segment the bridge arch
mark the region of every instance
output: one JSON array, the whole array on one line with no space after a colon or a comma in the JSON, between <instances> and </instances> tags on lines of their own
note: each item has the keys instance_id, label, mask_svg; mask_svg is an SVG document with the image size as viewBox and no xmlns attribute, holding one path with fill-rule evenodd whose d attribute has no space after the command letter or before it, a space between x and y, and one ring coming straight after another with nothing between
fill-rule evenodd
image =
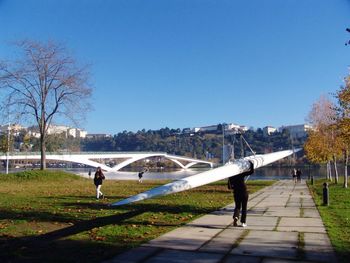
<instances>
[{"instance_id":1,"label":"bridge arch","mask_svg":"<svg viewBox=\"0 0 350 263\"><path fill-rule=\"evenodd\" d=\"M56 154L47 154L46 157L47 160L52 160L68 162L84 164L89 166L96 167L100 167L104 170L109 172L114 171L118 171L121 169L134 162L152 157L163 157L173 162L182 168L187 169L198 163L204 163L210 165L210 167L213 167L213 163L211 162L201 160L182 156L170 155L166 153L158 152L153 152L145 153L141 152L133 153L124 153L121 152L117 153L84 153ZM40 154L28 154L24 155L18 154L15 154L8 156L9 160L40 160ZM119 159L117 158L127 159L112 167L96 161L91 159ZM0 160L6 160L7 156L5 155L0 156ZM189 162L186 164L184 164L180 161Z\"/></svg>"}]
</instances>

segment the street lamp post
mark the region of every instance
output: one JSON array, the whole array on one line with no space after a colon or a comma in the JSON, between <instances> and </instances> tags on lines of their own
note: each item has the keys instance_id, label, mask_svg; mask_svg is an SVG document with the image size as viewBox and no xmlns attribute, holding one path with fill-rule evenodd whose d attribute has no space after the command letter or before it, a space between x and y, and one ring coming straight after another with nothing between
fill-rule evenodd
<instances>
[{"instance_id":1,"label":"street lamp post","mask_svg":"<svg viewBox=\"0 0 350 263\"><path fill-rule=\"evenodd\" d=\"M7 154L6 163L6 174L8 174L9 170L9 157L10 145L9 147L10 143L10 122L8 125L7 143L7 151L6 156Z\"/></svg>"},{"instance_id":2,"label":"street lamp post","mask_svg":"<svg viewBox=\"0 0 350 263\"><path fill-rule=\"evenodd\" d=\"M225 156L224 152L225 140L225 123L223 123L222 126L222 163L224 166L225 162Z\"/></svg>"}]
</instances>

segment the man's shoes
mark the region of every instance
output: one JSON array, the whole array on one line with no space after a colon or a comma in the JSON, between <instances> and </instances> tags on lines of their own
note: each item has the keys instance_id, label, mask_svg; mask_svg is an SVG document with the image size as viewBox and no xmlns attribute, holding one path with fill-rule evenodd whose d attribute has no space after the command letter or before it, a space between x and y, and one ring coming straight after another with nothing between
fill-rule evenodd
<instances>
[{"instance_id":1,"label":"man's shoes","mask_svg":"<svg viewBox=\"0 0 350 263\"><path fill-rule=\"evenodd\" d=\"M246 223L242 223L241 227L247 227L247 224Z\"/></svg>"},{"instance_id":2,"label":"man's shoes","mask_svg":"<svg viewBox=\"0 0 350 263\"><path fill-rule=\"evenodd\" d=\"M104 199L104 195L102 194L100 197L100 199Z\"/></svg>"},{"instance_id":3,"label":"man's shoes","mask_svg":"<svg viewBox=\"0 0 350 263\"><path fill-rule=\"evenodd\" d=\"M238 222L237 224L238 221L238 218L236 217L234 217L233 220L233 226L236 227L238 226Z\"/></svg>"}]
</instances>

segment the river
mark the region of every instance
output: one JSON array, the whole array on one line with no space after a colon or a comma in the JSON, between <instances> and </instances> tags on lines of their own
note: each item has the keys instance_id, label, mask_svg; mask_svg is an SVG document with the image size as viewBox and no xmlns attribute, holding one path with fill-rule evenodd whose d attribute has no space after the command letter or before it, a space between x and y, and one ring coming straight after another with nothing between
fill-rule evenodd
<instances>
[{"instance_id":1,"label":"river","mask_svg":"<svg viewBox=\"0 0 350 263\"><path fill-rule=\"evenodd\" d=\"M144 172L143 180L176 180L208 170L209 169L197 169L179 170L160 169L156 170L151 170L145 173ZM291 171L292 167L262 167L257 169L256 169L254 174L250 176L249 180L268 180L291 179ZM110 180L138 180L138 169L127 171L105 172L106 178ZM326 172L325 166L318 167L314 166L297 167L300 168L302 172L302 179L308 179L312 174L316 180L316 178L325 178ZM60 168L60 170L64 170L89 178L88 174L89 168ZM10 169L9 173L21 171L24 169ZM4 169L0 169L0 173L5 173ZM94 169L91 169L93 175L94 173ZM48 168L49 170L54 169L52 168ZM341 170L338 171L342 174Z\"/></svg>"},{"instance_id":2,"label":"river","mask_svg":"<svg viewBox=\"0 0 350 263\"><path fill-rule=\"evenodd\" d=\"M176 180L208 170L209 169L199 169L177 170L168 170L164 169L162 170L153 170L146 172L143 176L143 180ZM257 169L254 174L250 176L249 180L273 180L288 179L292 179L291 174L291 167L263 167ZM132 171L105 172L106 179L113 180L138 180L138 170ZM308 179L311 175L315 178L325 178L326 172L325 167L311 167L306 166L304 167L299 167L302 172L302 179ZM69 169L69 171L79 174L84 177L88 177L88 173L89 169ZM92 169L92 177L94 173Z\"/></svg>"}]
</instances>

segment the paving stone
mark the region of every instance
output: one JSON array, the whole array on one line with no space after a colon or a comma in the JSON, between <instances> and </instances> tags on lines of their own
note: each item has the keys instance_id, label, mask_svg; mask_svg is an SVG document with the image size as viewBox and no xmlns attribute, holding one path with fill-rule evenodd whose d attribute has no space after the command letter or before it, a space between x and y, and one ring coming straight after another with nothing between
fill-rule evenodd
<instances>
[{"instance_id":1,"label":"paving stone","mask_svg":"<svg viewBox=\"0 0 350 263\"><path fill-rule=\"evenodd\" d=\"M226 209L222 209L217 211L212 212L211 214L215 215L219 215L230 216L232 218L233 211L234 209L232 208L228 209L224 208Z\"/></svg>"},{"instance_id":2,"label":"paving stone","mask_svg":"<svg viewBox=\"0 0 350 263\"><path fill-rule=\"evenodd\" d=\"M106 261L103 262L106 263L134 263L142 261L146 258L147 258L156 253L159 249L158 248L146 247L142 247L142 246L137 248L131 249L117 256L110 260Z\"/></svg>"},{"instance_id":3,"label":"paving stone","mask_svg":"<svg viewBox=\"0 0 350 263\"><path fill-rule=\"evenodd\" d=\"M274 230L275 226L276 227L278 219L278 217L256 216L247 216L247 229L254 230Z\"/></svg>"},{"instance_id":4,"label":"paving stone","mask_svg":"<svg viewBox=\"0 0 350 263\"><path fill-rule=\"evenodd\" d=\"M227 225L232 224L233 218L232 219L233 214L226 213L216 214L212 213L199 218L187 224L187 226L198 227L214 228L218 228L222 229L225 226L229 226Z\"/></svg>"},{"instance_id":5,"label":"paving stone","mask_svg":"<svg viewBox=\"0 0 350 263\"><path fill-rule=\"evenodd\" d=\"M313 199L309 193L306 194L301 197L303 202L306 201L307 201L313 202Z\"/></svg>"},{"instance_id":6,"label":"paving stone","mask_svg":"<svg viewBox=\"0 0 350 263\"><path fill-rule=\"evenodd\" d=\"M210 252L219 253L223 253L225 254L229 252L232 248L232 247L237 241L243 233L245 231L243 228L239 228L235 227L237 228L228 228L223 231L220 233L209 242L199 249L199 251Z\"/></svg>"},{"instance_id":7,"label":"paving stone","mask_svg":"<svg viewBox=\"0 0 350 263\"><path fill-rule=\"evenodd\" d=\"M323 223L320 218L294 218L282 217L277 228L277 231L290 231L307 232L324 233L326 232Z\"/></svg>"},{"instance_id":8,"label":"paving stone","mask_svg":"<svg viewBox=\"0 0 350 263\"><path fill-rule=\"evenodd\" d=\"M255 208L252 208L247 211L247 215L251 216L252 215L260 215L262 216L265 212L267 208L263 207L261 208L257 207L253 207Z\"/></svg>"},{"instance_id":9,"label":"paving stone","mask_svg":"<svg viewBox=\"0 0 350 263\"><path fill-rule=\"evenodd\" d=\"M304 261L296 260L298 261L285 259L279 258L264 258L261 263L297 263L295 262L302 263L310 263L310 261Z\"/></svg>"},{"instance_id":10,"label":"paving stone","mask_svg":"<svg viewBox=\"0 0 350 263\"><path fill-rule=\"evenodd\" d=\"M290 203L290 202L285 206L288 207L297 207L297 208L301 207L301 203Z\"/></svg>"},{"instance_id":11,"label":"paving stone","mask_svg":"<svg viewBox=\"0 0 350 263\"><path fill-rule=\"evenodd\" d=\"M279 232L273 231L250 231L249 233L238 246L231 251L231 254L236 254L252 256L263 256L283 258L294 258L296 257L298 237L298 233Z\"/></svg>"},{"instance_id":12,"label":"paving stone","mask_svg":"<svg viewBox=\"0 0 350 263\"><path fill-rule=\"evenodd\" d=\"M304 240L305 244L304 249L306 255L306 259L319 262L336 262L336 258L334 254L334 252L327 234L304 233Z\"/></svg>"},{"instance_id":13,"label":"paving stone","mask_svg":"<svg viewBox=\"0 0 350 263\"><path fill-rule=\"evenodd\" d=\"M206 242L211 239L222 230L218 228L194 227L181 227L163 235L163 236L150 241L142 246L149 246L154 247L169 248L187 250L194 250L198 249Z\"/></svg>"},{"instance_id":14,"label":"paving stone","mask_svg":"<svg viewBox=\"0 0 350 263\"><path fill-rule=\"evenodd\" d=\"M320 217L318 210L315 208L303 208L303 217L307 217L318 218Z\"/></svg>"},{"instance_id":15,"label":"paving stone","mask_svg":"<svg viewBox=\"0 0 350 263\"><path fill-rule=\"evenodd\" d=\"M316 204L315 206L314 202L304 202L306 203L302 203L302 207L307 208L316 208Z\"/></svg>"},{"instance_id":16,"label":"paving stone","mask_svg":"<svg viewBox=\"0 0 350 263\"><path fill-rule=\"evenodd\" d=\"M298 207L287 207L289 208L283 207L270 207L266 212L264 215L265 216L269 216L288 217L299 217L300 215L300 208Z\"/></svg>"},{"instance_id":17,"label":"paving stone","mask_svg":"<svg viewBox=\"0 0 350 263\"><path fill-rule=\"evenodd\" d=\"M261 258L259 257L244 256L236 255L228 255L223 261L223 263L259 263L261 262Z\"/></svg>"},{"instance_id":18,"label":"paving stone","mask_svg":"<svg viewBox=\"0 0 350 263\"><path fill-rule=\"evenodd\" d=\"M194 263L198 262L199 263L213 263L220 262L220 261L224 256L223 254L194 252L175 250L164 250L148 260L143 262L152 263L186 263L190 262Z\"/></svg>"},{"instance_id":19,"label":"paving stone","mask_svg":"<svg viewBox=\"0 0 350 263\"><path fill-rule=\"evenodd\" d=\"M265 200L258 205L261 206L265 208L273 207L277 206L275 207L285 207L286 205L286 201L282 200L283 201L280 201L276 202L278 201L269 200Z\"/></svg>"},{"instance_id":20,"label":"paving stone","mask_svg":"<svg viewBox=\"0 0 350 263\"><path fill-rule=\"evenodd\" d=\"M260 201L261 200L255 201L257 200L251 201L249 199L248 203L248 207L249 209L256 206Z\"/></svg>"},{"instance_id":21,"label":"paving stone","mask_svg":"<svg viewBox=\"0 0 350 263\"><path fill-rule=\"evenodd\" d=\"M301 197L291 197L288 202L289 203L296 203L300 204L301 199L299 198Z\"/></svg>"}]
</instances>

